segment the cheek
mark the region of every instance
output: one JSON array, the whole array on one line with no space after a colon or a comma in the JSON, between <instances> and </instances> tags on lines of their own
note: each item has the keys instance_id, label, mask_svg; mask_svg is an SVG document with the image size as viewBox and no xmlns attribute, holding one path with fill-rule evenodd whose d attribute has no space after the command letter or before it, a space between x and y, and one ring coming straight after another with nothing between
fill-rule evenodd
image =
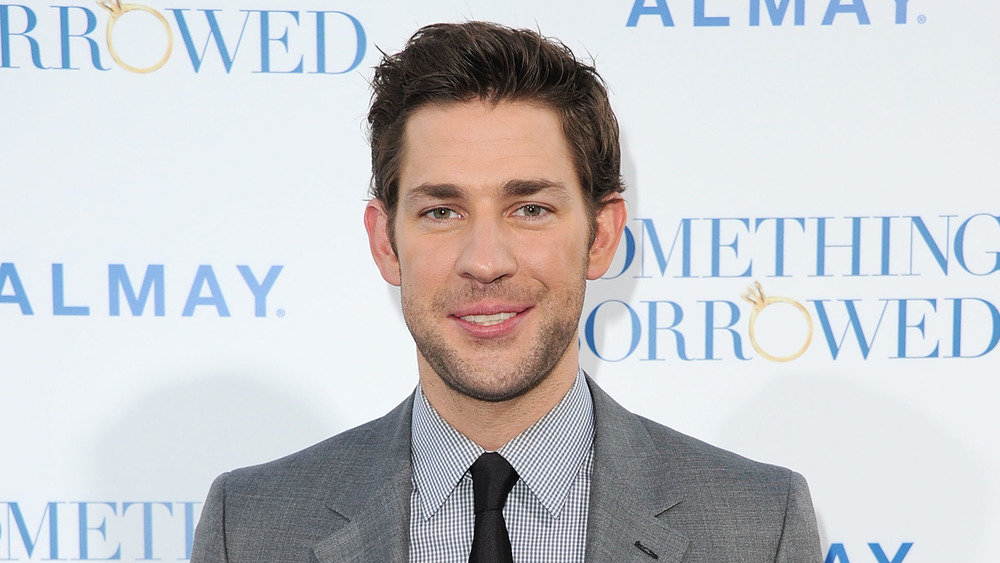
<instances>
[{"instance_id":1,"label":"cheek","mask_svg":"<svg viewBox=\"0 0 1000 563\"><path fill-rule=\"evenodd\" d=\"M585 277L588 258L588 253L582 241L568 239L548 244L543 244L538 242L524 245L524 251L520 253L519 267L523 272L532 272L532 277L545 281L549 285L574 285Z\"/></svg>"},{"instance_id":2,"label":"cheek","mask_svg":"<svg viewBox=\"0 0 1000 563\"><path fill-rule=\"evenodd\" d=\"M425 286L443 282L453 269L454 261L448 250L439 246L423 245L421 246L399 247L398 252L402 281L411 285Z\"/></svg>"}]
</instances>

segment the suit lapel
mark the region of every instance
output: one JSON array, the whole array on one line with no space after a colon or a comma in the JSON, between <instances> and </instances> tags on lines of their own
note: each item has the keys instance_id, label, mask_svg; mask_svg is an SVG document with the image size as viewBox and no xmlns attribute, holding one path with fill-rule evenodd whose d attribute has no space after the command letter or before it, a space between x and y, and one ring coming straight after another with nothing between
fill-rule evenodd
<instances>
[{"instance_id":1,"label":"suit lapel","mask_svg":"<svg viewBox=\"0 0 1000 563\"><path fill-rule=\"evenodd\" d=\"M332 534L313 548L319 563L375 561L404 562L408 559L410 499L412 488L412 470L410 444L412 396L401 405L369 427L367 431L345 455L337 481L338 485L327 500L327 506L332 510L331 517L342 521Z\"/></svg>"},{"instance_id":2,"label":"suit lapel","mask_svg":"<svg viewBox=\"0 0 1000 563\"><path fill-rule=\"evenodd\" d=\"M595 408L595 454L588 522L586 561L602 561L679 563L688 546L688 539L656 517L680 502L683 494L664 476L668 473L640 419L620 406L588 378Z\"/></svg>"}]
</instances>

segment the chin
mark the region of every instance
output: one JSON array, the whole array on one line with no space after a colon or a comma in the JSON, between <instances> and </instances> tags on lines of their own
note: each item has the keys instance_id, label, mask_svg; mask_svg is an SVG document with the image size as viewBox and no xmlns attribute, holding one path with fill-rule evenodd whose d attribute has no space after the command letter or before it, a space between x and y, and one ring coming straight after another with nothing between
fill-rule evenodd
<instances>
[{"instance_id":1,"label":"chin","mask_svg":"<svg viewBox=\"0 0 1000 563\"><path fill-rule=\"evenodd\" d=\"M439 370L435 369L439 376L450 389L464 396L484 402L496 403L508 401L524 396L537 387L551 373L551 369L541 374L528 375L517 373L492 378L502 380L496 385L489 386L480 384L484 378L478 377L457 376L449 370Z\"/></svg>"}]
</instances>

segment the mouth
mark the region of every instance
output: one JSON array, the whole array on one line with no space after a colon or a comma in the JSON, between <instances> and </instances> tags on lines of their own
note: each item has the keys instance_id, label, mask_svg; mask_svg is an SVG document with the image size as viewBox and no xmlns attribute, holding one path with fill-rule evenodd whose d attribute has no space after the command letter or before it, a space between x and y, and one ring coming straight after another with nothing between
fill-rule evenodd
<instances>
[{"instance_id":1,"label":"mouth","mask_svg":"<svg viewBox=\"0 0 1000 563\"><path fill-rule=\"evenodd\" d=\"M485 315L472 314L458 317L467 322L481 326L491 326L499 324L513 317L518 313L512 312L501 312L499 313Z\"/></svg>"},{"instance_id":2,"label":"mouth","mask_svg":"<svg viewBox=\"0 0 1000 563\"><path fill-rule=\"evenodd\" d=\"M465 333L477 339L489 339L512 334L532 307L522 303L481 302L476 304L462 307L452 313L452 318L456 320Z\"/></svg>"}]
</instances>

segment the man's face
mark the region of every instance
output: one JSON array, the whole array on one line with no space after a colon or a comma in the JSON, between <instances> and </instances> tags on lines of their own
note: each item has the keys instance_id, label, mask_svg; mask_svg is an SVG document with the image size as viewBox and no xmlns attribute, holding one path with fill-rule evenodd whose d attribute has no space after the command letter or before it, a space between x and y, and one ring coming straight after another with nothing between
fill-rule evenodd
<instances>
[{"instance_id":1,"label":"man's face","mask_svg":"<svg viewBox=\"0 0 1000 563\"><path fill-rule=\"evenodd\" d=\"M624 208L620 200L611 205L622 216L603 220L605 209L598 213L596 247L601 249L595 262L593 248L588 247L591 219L557 113L547 107L521 102L506 102L495 105L474 101L420 108L409 119L405 131L395 226L396 255L389 250L385 210L377 200L370 204L365 216L374 255L385 280L400 286L403 315L417 345L421 376L433 375L463 395L485 401L500 401L522 396L556 370L575 373L577 328L584 298L585 279L600 277L608 267L624 221Z\"/></svg>"}]
</instances>

